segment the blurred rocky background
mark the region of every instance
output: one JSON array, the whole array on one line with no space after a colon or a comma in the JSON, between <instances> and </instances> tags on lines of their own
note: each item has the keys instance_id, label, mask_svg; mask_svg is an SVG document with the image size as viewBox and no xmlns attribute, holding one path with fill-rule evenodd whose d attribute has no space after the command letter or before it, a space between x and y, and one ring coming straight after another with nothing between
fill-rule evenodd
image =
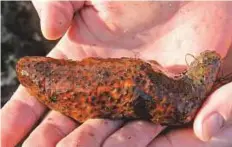
<instances>
[{"instance_id":1,"label":"blurred rocky background","mask_svg":"<svg viewBox=\"0 0 232 147\"><path fill-rule=\"evenodd\" d=\"M56 43L56 41L49 41L44 38L41 33L40 28L40 24L38 15L30 1L2 1L1 4L1 107L7 102L14 92L19 84L16 77L15 69L15 65L18 59L24 56L31 56L33 55L42 56L46 55L49 51Z\"/></svg>"}]
</instances>

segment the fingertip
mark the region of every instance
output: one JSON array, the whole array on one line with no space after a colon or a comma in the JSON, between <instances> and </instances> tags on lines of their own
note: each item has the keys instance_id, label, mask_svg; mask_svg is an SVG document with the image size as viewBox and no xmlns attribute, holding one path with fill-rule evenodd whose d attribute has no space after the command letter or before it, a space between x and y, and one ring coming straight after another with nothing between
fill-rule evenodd
<instances>
[{"instance_id":1,"label":"fingertip","mask_svg":"<svg viewBox=\"0 0 232 147\"><path fill-rule=\"evenodd\" d=\"M48 4L41 10L40 17L41 29L42 33L46 39L53 40L59 39L59 38L63 36L69 27L71 23L74 12L72 7L71 4L66 3L66 5L61 4L51 3L52 4Z\"/></svg>"},{"instance_id":2,"label":"fingertip","mask_svg":"<svg viewBox=\"0 0 232 147\"><path fill-rule=\"evenodd\" d=\"M207 101L204 104L201 109L198 113L194 121L193 126L193 130L196 137L202 141L206 142L210 140L210 138L206 132L205 134L206 128L206 127L209 128L211 127L209 123L207 127L205 121L213 111L209 105L210 105L209 101L211 98L210 96Z\"/></svg>"},{"instance_id":3,"label":"fingertip","mask_svg":"<svg viewBox=\"0 0 232 147\"><path fill-rule=\"evenodd\" d=\"M210 96L202 107L200 111L198 113L195 119L193 127L195 135L201 140L204 141L208 141L212 139L210 138L217 136L221 131L222 133L223 129L231 118L232 107L231 106L231 96L232 92L231 91L232 83L225 85L220 88L211 94Z\"/></svg>"},{"instance_id":4,"label":"fingertip","mask_svg":"<svg viewBox=\"0 0 232 147\"><path fill-rule=\"evenodd\" d=\"M65 33L69 26L71 22L71 19L69 15L69 17L65 17L65 16L62 12L52 9L51 9L49 13L44 10L41 13L41 29L42 33L46 39L53 40L59 39Z\"/></svg>"}]
</instances>

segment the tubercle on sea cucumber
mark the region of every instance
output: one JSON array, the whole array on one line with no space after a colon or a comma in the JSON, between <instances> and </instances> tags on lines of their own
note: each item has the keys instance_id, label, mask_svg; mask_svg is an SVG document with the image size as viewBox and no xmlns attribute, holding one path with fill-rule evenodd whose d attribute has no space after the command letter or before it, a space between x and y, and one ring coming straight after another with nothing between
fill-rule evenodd
<instances>
[{"instance_id":1,"label":"tubercle on sea cucumber","mask_svg":"<svg viewBox=\"0 0 232 147\"><path fill-rule=\"evenodd\" d=\"M157 68L146 62L140 59L128 58L87 58L80 61L75 61L60 59L55 59L47 57L25 57L20 59L17 64L16 69L18 78L21 84L26 87L30 94L34 96L40 101L52 109L60 112L80 122L84 122L88 119L93 118L124 119L145 119L157 124L170 125L182 125L191 122L209 93L217 77L221 64L221 59L220 55L213 51L204 51L190 65L185 73L175 75L171 76L161 70L161 66L157 64Z\"/></svg>"}]
</instances>

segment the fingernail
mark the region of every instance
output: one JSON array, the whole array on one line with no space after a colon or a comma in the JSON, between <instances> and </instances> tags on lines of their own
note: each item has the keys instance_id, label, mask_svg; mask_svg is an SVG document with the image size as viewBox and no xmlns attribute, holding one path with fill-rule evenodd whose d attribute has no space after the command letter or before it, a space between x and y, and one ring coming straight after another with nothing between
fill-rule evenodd
<instances>
[{"instance_id":1,"label":"fingernail","mask_svg":"<svg viewBox=\"0 0 232 147\"><path fill-rule=\"evenodd\" d=\"M218 113L217 112L213 113L207 117L206 118L203 122L203 126L202 128L204 140L208 140L212 137L216 135L220 130L222 127L224 122L224 118Z\"/></svg>"}]
</instances>

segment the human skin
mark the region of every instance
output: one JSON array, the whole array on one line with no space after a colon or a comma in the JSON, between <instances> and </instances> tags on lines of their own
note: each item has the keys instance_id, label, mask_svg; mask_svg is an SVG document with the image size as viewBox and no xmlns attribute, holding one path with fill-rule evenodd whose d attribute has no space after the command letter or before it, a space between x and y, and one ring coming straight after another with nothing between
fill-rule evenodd
<instances>
[{"instance_id":1,"label":"human skin","mask_svg":"<svg viewBox=\"0 0 232 147\"><path fill-rule=\"evenodd\" d=\"M229 48L232 43L232 15L231 2L164 2L160 3L152 2L103 2L95 1L91 4L82 2L39 2L33 1L36 8L39 13L41 21L41 29L45 37L49 39L56 39L63 36L55 48L50 52L48 56L56 58L66 58L78 60L91 56L108 57L121 57L123 56L157 60L160 64L174 72L180 70L186 65L185 60L185 55L189 53L195 56L206 49L211 50L215 50L224 57L228 52L223 72L232 72L231 62L232 56ZM231 137L232 135L232 106L231 95L232 83L228 83L217 90L209 97L197 115L193 127L173 130L164 135L157 136L166 126L155 125L144 121L136 121L125 123L122 121L117 121L98 119L91 119L80 125L69 118L54 111L50 111L42 104L28 94L24 88L20 86L11 99L1 110L1 145L9 147L23 141L23 146L44 146L102 146L106 147L111 146L146 146L153 147L155 146L176 147L180 144L183 146L206 146L215 147L219 146L228 147L232 145ZM38 124L38 120L47 113L45 118ZM73 17L73 13L78 10L79 14Z\"/></svg>"}]
</instances>

